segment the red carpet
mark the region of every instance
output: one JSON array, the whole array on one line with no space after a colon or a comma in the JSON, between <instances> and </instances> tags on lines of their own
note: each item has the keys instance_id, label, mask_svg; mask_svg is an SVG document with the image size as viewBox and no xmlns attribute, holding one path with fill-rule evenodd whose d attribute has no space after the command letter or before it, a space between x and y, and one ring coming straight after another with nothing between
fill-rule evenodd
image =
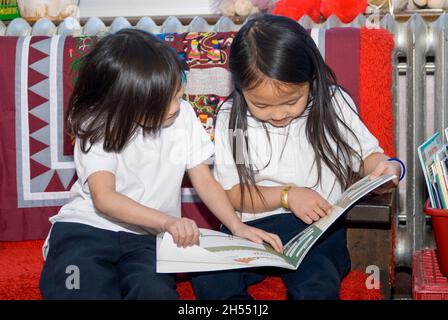
<instances>
[{"instance_id":1,"label":"red carpet","mask_svg":"<svg viewBox=\"0 0 448 320\"><path fill-rule=\"evenodd\" d=\"M38 300L42 299L39 290L39 278L43 263L41 251L43 241L26 241L22 242L0 242L0 300ZM366 274L358 270L354 270L344 280L341 287L341 299L346 300L378 300L383 299L381 292L374 289L370 290L366 289L365 284ZM249 293L257 300L282 300L286 299L286 290L280 278L274 277L269 277L260 283L249 287ZM193 291L190 284L185 277L179 277L178 287L178 291L182 300L188 300L195 299Z\"/></svg>"}]
</instances>

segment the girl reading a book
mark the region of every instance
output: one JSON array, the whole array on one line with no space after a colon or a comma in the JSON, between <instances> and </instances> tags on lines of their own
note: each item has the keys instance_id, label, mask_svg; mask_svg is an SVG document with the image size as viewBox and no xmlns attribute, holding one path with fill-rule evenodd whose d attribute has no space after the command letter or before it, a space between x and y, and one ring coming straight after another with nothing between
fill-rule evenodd
<instances>
[{"instance_id":1,"label":"girl reading a book","mask_svg":"<svg viewBox=\"0 0 448 320\"><path fill-rule=\"evenodd\" d=\"M170 233L178 246L190 246L197 243L199 234L197 224L192 220L181 217L181 183L186 170L199 196L210 209L232 233L259 243L265 241L281 252L281 243L278 236L242 223L238 218L222 187L217 183L205 162L214 153L214 147L190 105L182 99L184 78L182 66L175 53L155 36L142 31L126 29L102 38L84 59L69 105L68 122L76 139L74 157L78 179L72 188L73 200L61 208L60 213L50 219L53 225L44 247L45 262L41 277L40 286L43 298L51 299L178 299L174 274L156 274L156 233L163 231Z\"/></svg>"},{"instance_id":2,"label":"girl reading a book","mask_svg":"<svg viewBox=\"0 0 448 320\"><path fill-rule=\"evenodd\" d=\"M354 180L357 175L375 177L386 174L394 174L399 177L402 169L399 161L391 161L358 116L356 107L349 94L338 85L334 73L325 63L316 45L306 30L290 18L268 15L260 15L246 22L237 34L232 44L229 61L235 89L229 100L223 104L217 117L215 133L215 176L226 191L234 207L240 214L241 220L247 224L279 235L284 244L310 224L329 214L332 209L331 205ZM346 230L341 220L337 221L316 243L297 270L293 271L278 269L251 269L197 274L193 279L193 286L199 299L248 299L247 286L261 280L270 272L280 273L287 289L288 296L293 299L338 299L341 280L350 270L350 259L346 244ZM395 178L391 183L377 190L377 193L390 192L399 182ZM224 226L222 231L229 232Z\"/></svg>"}]
</instances>

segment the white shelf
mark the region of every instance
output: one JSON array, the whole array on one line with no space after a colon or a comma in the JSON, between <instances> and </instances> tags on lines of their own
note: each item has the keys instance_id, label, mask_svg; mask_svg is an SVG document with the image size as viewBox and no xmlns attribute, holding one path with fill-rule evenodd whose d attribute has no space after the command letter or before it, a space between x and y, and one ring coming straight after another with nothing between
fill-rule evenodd
<instances>
[{"instance_id":1,"label":"white shelf","mask_svg":"<svg viewBox=\"0 0 448 320\"><path fill-rule=\"evenodd\" d=\"M209 0L124 0L80 0L80 18L86 18L94 16L99 17L108 17L123 16L127 17L150 16L168 16L172 15L179 16L185 16L208 15L212 14L211 8Z\"/></svg>"}]
</instances>

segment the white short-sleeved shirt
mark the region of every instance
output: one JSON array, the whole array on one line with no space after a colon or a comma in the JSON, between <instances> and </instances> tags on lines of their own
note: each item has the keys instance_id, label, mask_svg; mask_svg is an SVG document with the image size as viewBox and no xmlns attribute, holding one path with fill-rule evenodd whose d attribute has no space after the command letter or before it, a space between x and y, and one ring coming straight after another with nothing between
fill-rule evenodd
<instances>
[{"instance_id":1,"label":"white short-sleeved shirt","mask_svg":"<svg viewBox=\"0 0 448 320\"><path fill-rule=\"evenodd\" d=\"M115 175L116 191L134 200L143 205L177 217L181 217L181 183L186 170L193 168L210 158L214 152L214 146L205 130L197 118L193 109L188 102L182 101L179 114L174 123L170 126L162 129L155 135L143 135L142 130L138 131L134 137L120 153L108 153L103 150L102 143L94 143L88 153L83 153L77 140L75 144L74 158L78 179L71 189L72 197L71 201L62 207L58 214L50 218L50 222L71 222L80 223L103 229L114 231L122 231L140 234L155 233L153 230L134 225L130 225L116 220L101 213L94 206L87 181L88 177L93 173L99 171L109 171Z\"/></svg>"},{"instance_id":2,"label":"white short-sleeved shirt","mask_svg":"<svg viewBox=\"0 0 448 320\"><path fill-rule=\"evenodd\" d=\"M311 144L306 137L306 115L296 118L288 126L281 128L276 127L267 123L265 125L269 133L269 141L264 127L260 122L248 114L248 127L247 134L249 141L249 151L251 158L251 162L256 170L255 179L258 186L283 186L291 183L299 186L312 188L331 203L334 203L343 191L335 176L328 167L322 161L322 172L321 183L316 186L317 178L317 166L313 164L315 154ZM345 124L353 130L359 141L359 145L351 133L339 123L339 127L348 144L360 154L363 160L371 154L376 152L383 153L383 149L379 145L378 141L369 131L356 113L356 107L349 95L338 89L333 99L333 104L338 115L344 120ZM224 189L228 190L239 183L238 173L233 159L228 127L231 103L227 102L222 107L217 118L215 132L215 155L214 176L220 182ZM241 217L244 222L275 214L285 213L285 209L280 208L272 211L257 214L242 212ZM352 170L359 171L360 162L353 156L352 163ZM333 148L336 151L336 143L330 138Z\"/></svg>"}]
</instances>

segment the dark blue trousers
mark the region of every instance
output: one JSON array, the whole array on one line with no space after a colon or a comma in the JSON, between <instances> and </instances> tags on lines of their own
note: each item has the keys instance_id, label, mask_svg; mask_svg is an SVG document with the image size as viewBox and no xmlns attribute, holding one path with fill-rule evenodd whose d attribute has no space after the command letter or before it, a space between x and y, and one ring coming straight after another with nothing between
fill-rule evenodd
<instances>
[{"instance_id":1,"label":"dark blue trousers","mask_svg":"<svg viewBox=\"0 0 448 320\"><path fill-rule=\"evenodd\" d=\"M280 275L287 289L288 299L312 300L323 299L339 300L339 292L341 280L350 271L350 259L346 243L346 230L341 219L325 232L308 253L297 270L290 270L279 268L255 268L226 271L199 273L192 274L192 283L197 299L252 299L247 291L247 287L264 279L267 275L274 274ZM284 245L295 235L308 226L291 213L271 216L246 223L247 224L279 235ZM231 233L224 226L222 232Z\"/></svg>"},{"instance_id":2,"label":"dark blue trousers","mask_svg":"<svg viewBox=\"0 0 448 320\"><path fill-rule=\"evenodd\" d=\"M156 237L151 235L138 235L126 232L114 232L76 223L57 222L53 226L49 241L49 252L40 278L40 289L44 299L178 299L174 274L156 274Z\"/></svg>"}]
</instances>

